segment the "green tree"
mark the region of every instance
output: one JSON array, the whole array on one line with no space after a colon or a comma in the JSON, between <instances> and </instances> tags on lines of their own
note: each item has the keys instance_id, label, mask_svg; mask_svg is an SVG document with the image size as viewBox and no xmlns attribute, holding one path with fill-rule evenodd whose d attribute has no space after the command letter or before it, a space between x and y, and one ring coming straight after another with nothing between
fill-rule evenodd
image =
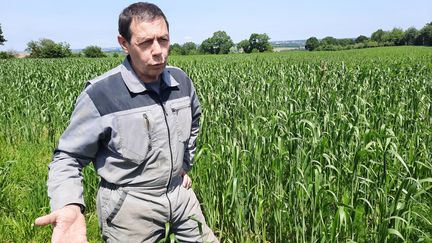
<instances>
[{"instance_id":1,"label":"green tree","mask_svg":"<svg viewBox=\"0 0 432 243\"><path fill-rule=\"evenodd\" d=\"M306 40L305 47L306 50L312 51L319 47L320 43L318 39L315 37L310 37L310 38Z\"/></svg>"},{"instance_id":2,"label":"green tree","mask_svg":"<svg viewBox=\"0 0 432 243\"><path fill-rule=\"evenodd\" d=\"M200 47L200 48L203 53L218 54L228 54L230 49L234 44L230 36L224 31L216 31L218 32L214 32L213 36L203 41Z\"/></svg>"},{"instance_id":3,"label":"green tree","mask_svg":"<svg viewBox=\"0 0 432 243\"><path fill-rule=\"evenodd\" d=\"M84 56L90 58L95 58L106 57L106 55L102 50L100 47L93 45L86 47L83 51Z\"/></svg>"},{"instance_id":4,"label":"green tree","mask_svg":"<svg viewBox=\"0 0 432 243\"><path fill-rule=\"evenodd\" d=\"M400 28L394 28L390 31L386 33L388 34L384 36L387 36L386 41L391 43L394 45L403 45L404 39L403 41L404 35L404 31Z\"/></svg>"},{"instance_id":5,"label":"green tree","mask_svg":"<svg viewBox=\"0 0 432 243\"><path fill-rule=\"evenodd\" d=\"M364 43L368 41L369 39L369 38L363 35L358 36L355 40L355 43Z\"/></svg>"},{"instance_id":6,"label":"green tree","mask_svg":"<svg viewBox=\"0 0 432 243\"><path fill-rule=\"evenodd\" d=\"M269 42L270 39L268 35L264 33L265 34L260 34L254 33L250 35L249 41L250 47L252 50L255 49L259 51L259 52L272 51L273 49Z\"/></svg>"},{"instance_id":7,"label":"green tree","mask_svg":"<svg viewBox=\"0 0 432 243\"><path fill-rule=\"evenodd\" d=\"M337 39L333 37L329 36L328 36L324 38L320 41L320 44L324 46L328 45L332 45L334 46L338 44L337 41Z\"/></svg>"},{"instance_id":8,"label":"green tree","mask_svg":"<svg viewBox=\"0 0 432 243\"><path fill-rule=\"evenodd\" d=\"M366 47L373 48L374 47L378 47L379 46L378 42L371 40L370 40L365 43L366 45Z\"/></svg>"},{"instance_id":9,"label":"green tree","mask_svg":"<svg viewBox=\"0 0 432 243\"><path fill-rule=\"evenodd\" d=\"M55 43L54 41L44 38L46 39L41 39L38 41L30 41L27 45L26 51L30 51L30 57L41 58L57 58L70 57L72 54L70 47L70 45L66 43Z\"/></svg>"},{"instance_id":10,"label":"green tree","mask_svg":"<svg viewBox=\"0 0 432 243\"><path fill-rule=\"evenodd\" d=\"M241 41L237 44L237 46L239 50L242 49L243 51L243 52L247 53L251 53L252 50L249 40L246 39Z\"/></svg>"},{"instance_id":11,"label":"green tree","mask_svg":"<svg viewBox=\"0 0 432 243\"><path fill-rule=\"evenodd\" d=\"M201 44L199 48L199 50L201 53L208 54L206 53L214 54L213 46L212 46L210 38L206 39L201 43Z\"/></svg>"},{"instance_id":12,"label":"green tree","mask_svg":"<svg viewBox=\"0 0 432 243\"><path fill-rule=\"evenodd\" d=\"M352 45L356 43L355 42L352 38L343 38L341 39L336 39L336 43L339 45L344 46Z\"/></svg>"},{"instance_id":13,"label":"green tree","mask_svg":"<svg viewBox=\"0 0 432 243\"><path fill-rule=\"evenodd\" d=\"M184 55L184 51L181 45L177 43L175 43L170 45L170 49L169 51L170 55Z\"/></svg>"},{"instance_id":14,"label":"green tree","mask_svg":"<svg viewBox=\"0 0 432 243\"><path fill-rule=\"evenodd\" d=\"M416 42L420 45L428 46L432 46L432 22L427 24L419 31L419 34Z\"/></svg>"},{"instance_id":15,"label":"green tree","mask_svg":"<svg viewBox=\"0 0 432 243\"><path fill-rule=\"evenodd\" d=\"M74 52L76 53L71 53L73 54L69 57L75 58L79 58L83 57L83 56L82 52Z\"/></svg>"},{"instance_id":16,"label":"green tree","mask_svg":"<svg viewBox=\"0 0 432 243\"><path fill-rule=\"evenodd\" d=\"M379 43L383 41L383 35L386 33L381 29L376 30L378 31L373 32L371 36L371 40Z\"/></svg>"},{"instance_id":17,"label":"green tree","mask_svg":"<svg viewBox=\"0 0 432 243\"><path fill-rule=\"evenodd\" d=\"M4 39L3 33L1 27L1 23L0 26L0 45L1 45L5 44L3 43L7 41L8 40Z\"/></svg>"},{"instance_id":18,"label":"green tree","mask_svg":"<svg viewBox=\"0 0 432 243\"><path fill-rule=\"evenodd\" d=\"M13 53L9 52L7 52L1 51L0 54L0 59L10 59L15 57Z\"/></svg>"},{"instance_id":19,"label":"green tree","mask_svg":"<svg viewBox=\"0 0 432 243\"><path fill-rule=\"evenodd\" d=\"M193 42L187 42L182 45L183 52L184 50L185 55L190 55L197 54L197 45Z\"/></svg>"},{"instance_id":20,"label":"green tree","mask_svg":"<svg viewBox=\"0 0 432 243\"><path fill-rule=\"evenodd\" d=\"M405 45L414 45L416 44L416 40L419 34L419 32L416 28L412 27L409 27L404 33L403 41Z\"/></svg>"}]
</instances>

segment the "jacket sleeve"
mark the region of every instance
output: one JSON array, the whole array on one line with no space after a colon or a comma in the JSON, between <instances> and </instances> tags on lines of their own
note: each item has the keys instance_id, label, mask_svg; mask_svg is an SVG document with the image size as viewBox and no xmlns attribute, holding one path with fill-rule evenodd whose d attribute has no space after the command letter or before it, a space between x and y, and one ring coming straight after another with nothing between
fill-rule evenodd
<instances>
[{"instance_id":1,"label":"jacket sleeve","mask_svg":"<svg viewBox=\"0 0 432 243\"><path fill-rule=\"evenodd\" d=\"M183 163L183 169L187 172L191 170L194 162L194 157L196 150L196 140L198 136L199 131L200 123L201 110L199 100L192 82L191 83L191 95L190 93L191 101L191 112L192 118L191 131L189 141L187 147L185 151Z\"/></svg>"},{"instance_id":2,"label":"jacket sleeve","mask_svg":"<svg viewBox=\"0 0 432 243\"><path fill-rule=\"evenodd\" d=\"M98 150L98 142L103 133L103 128L100 115L94 104L85 91L78 97L69 125L60 138L57 149L54 151L54 155L52 161L49 166L48 182L47 183L51 209L53 211L63 207L69 204L79 204L84 206L82 178L82 169L95 157Z\"/></svg>"}]
</instances>

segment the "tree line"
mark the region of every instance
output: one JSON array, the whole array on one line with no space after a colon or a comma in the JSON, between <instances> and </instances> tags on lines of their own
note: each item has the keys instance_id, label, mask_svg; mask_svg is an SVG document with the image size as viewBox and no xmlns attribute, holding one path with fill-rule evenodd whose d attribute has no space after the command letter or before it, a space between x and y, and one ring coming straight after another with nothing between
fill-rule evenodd
<instances>
[{"instance_id":1,"label":"tree line","mask_svg":"<svg viewBox=\"0 0 432 243\"><path fill-rule=\"evenodd\" d=\"M7 52L0 52L0 59L5 59L12 58L15 56L11 53ZM0 25L0 45L3 45L7 40L4 38L3 33L1 27L1 23Z\"/></svg>"},{"instance_id":2,"label":"tree line","mask_svg":"<svg viewBox=\"0 0 432 243\"><path fill-rule=\"evenodd\" d=\"M368 48L372 47L387 46L416 45L421 46L432 46L432 22L425 25L422 29L418 30L412 26L404 31L402 28L394 28L390 31L386 31L379 29L372 33L370 37L361 35L354 39L350 38L337 39L333 37L329 36L319 40L315 37L310 37L305 44L305 49L311 51L341 50L348 49Z\"/></svg>"},{"instance_id":3,"label":"tree line","mask_svg":"<svg viewBox=\"0 0 432 243\"><path fill-rule=\"evenodd\" d=\"M432 46L432 22L425 25L422 29L418 30L413 27L409 28L405 31L400 28L394 28L390 31L386 31L379 29L372 33L370 37L361 35L356 38L347 38L339 39L329 36L319 40L315 37L311 37L305 41L305 49L311 51L334 50L354 49L384 46L413 45ZM170 55L177 55L212 54L243 53L273 52L273 48L269 42L270 38L267 34L252 33L248 39L243 40L236 44L232 40L230 36L224 31L215 31L212 37L205 39L202 43L198 45L192 42L187 42L182 45L175 43L170 46ZM27 45L26 51L30 53L29 57L42 58L81 57L107 57L100 47L93 45L87 47L78 53L72 53L69 43L63 42L57 43L49 39L43 38L38 41L30 41ZM10 58L14 57L14 53L10 52L0 52L0 59ZM0 23L0 45L7 41L4 37ZM114 58L120 55L117 53L113 53Z\"/></svg>"},{"instance_id":4,"label":"tree line","mask_svg":"<svg viewBox=\"0 0 432 243\"><path fill-rule=\"evenodd\" d=\"M187 42L182 45L175 43L170 46L170 54L174 55L209 54L216 54L241 53L249 53L268 52L272 52L273 49L269 41L270 39L268 35L264 33L265 34L252 33L248 39L243 40L236 44L232 40L230 36L224 31L218 31L214 32L212 37L206 39L199 45L192 42Z\"/></svg>"},{"instance_id":5,"label":"tree line","mask_svg":"<svg viewBox=\"0 0 432 243\"><path fill-rule=\"evenodd\" d=\"M75 57L81 57L96 58L107 57L106 53L102 51L101 47L93 45L88 46L80 52L76 53L72 53L69 43L63 42L57 43L49 39L44 38L37 41L32 41L28 43L26 51L30 52L30 57L39 58L52 58Z\"/></svg>"},{"instance_id":6,"label":"tree line","mask_svg":"<svg viewBox=\"0 0 432 243\"><path fill-rule=\"evenodd\" d=\"M255 33L251 34L249 39L246 39L236 44L232 40L230 36L224 31L218 31L213 33L212 37L206 39L199 45L192 42L188 42L181 45L177 43L170 45L170 55L177 55L210 54L222 54L242 52L246 53L263 52L271 52L273 49L269 42L270 38L267 34L261 34ZM29 57L38 58L53 58L76 57L94 57L98 58L107 56L100 47L92 45L87 47L78 53L72 53L69 43L63 42L57 43L52 40L45 38L43 38L37 41L30 41L27 45L26 51L29 52ZM13 53L4 52L0 52L0 59L10 58L14 57ZM0 46L6 41L3 36L0 24ZM112 55L115 57L119 55L117 52Z\"/></svg>"},{"instance_id":7,"label":"tree line","mask_svg":"<svg viewBox=\"0 0 432 243\"><path fill-rule=\"evenodd\" d=\"M80 52L76 53L73 53L68 43L64 42L57 43L52 40L45 38L43 38L38 41L30 41L27 45L26 51L30 52L29 57L32 58L55 58L78 57L85 57L94 58L107 57L107 55L100 47L92 45L85 48ZM0 52L0 59L6 59L14 57L14 53L8 52ZM120 55L117 53L113 53L112 57L117 57Z\"/></svg>"}]
</instances>

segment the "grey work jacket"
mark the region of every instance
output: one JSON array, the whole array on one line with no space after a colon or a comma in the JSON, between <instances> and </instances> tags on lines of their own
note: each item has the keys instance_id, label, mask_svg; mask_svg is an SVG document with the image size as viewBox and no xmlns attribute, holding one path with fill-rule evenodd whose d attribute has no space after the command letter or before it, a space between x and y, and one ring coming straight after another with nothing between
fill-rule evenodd
<instances>
[{"instance_id":1,"label":"grey work jacket","mask_svg":"<svg viewBox=\"0 0 432 243\"><path fill-rule=\"evenodd\" d=\"M88 82L85 89L78 98L69 125L61 137L49 167L48 192L52 211L73 203L84 205L82 179L82 169L92 161L98 174L107 182L118 185L139 185L152 190L159 190L168 187L173 177L180 175L182 169L189 171L193 164L193 158L195 151L195 143L199 128L199 120L201 113L198 99L192 83L188 76L180 69L173 67L166 67L162 74L160 94L146 88L136 75L129 62L127 57L122 64L108 72Z\"/></svg>"}]
</instances>

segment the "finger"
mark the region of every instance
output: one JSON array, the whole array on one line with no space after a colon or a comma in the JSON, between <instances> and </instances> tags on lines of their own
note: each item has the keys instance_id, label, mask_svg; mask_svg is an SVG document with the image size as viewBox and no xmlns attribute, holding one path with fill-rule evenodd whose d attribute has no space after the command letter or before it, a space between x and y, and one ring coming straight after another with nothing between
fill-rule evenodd
<instances>
[{"instance_id":1,"label":"finger","mask_svg":"<svg viewBox=\"0 0 432 243\"><path fill-rule=\"evenodd\" d=\"M188 189L191 187L192 181L190 177L186 175L184 178L183 182L183 186Z\"/></svg>"},{"instance_id":2,"label":"finger","mask_svg":"<svg viewBox=\"0 0 432 243\"><path fill-rule=\"evenodd\" d=\"M41 217L38 217L35 221L35 225L39 226L43 226L51 224L54 224L56 222L56 218L55 215L51 214L46 215Z\"/></svg>"},{"instance_id":3,"label":"finger","mask_svg":"<svg viewBox=\"0 0 432 243\"><path fill-rule=\"evenodd\" d=\"M188 179L187 176L184 176L182 186L183 184L183 187L187 188L188 183Z\"/></svg>"},{"instance_id":4,"label":"finger","mask_svg":"<svg viewBox=\"0 0 432 243\"><path fill-rule=\"evenodd\" d=\"M190 178L187 189L191 188L192 184L192 180Z\"/></svg>"}]
</instances>

